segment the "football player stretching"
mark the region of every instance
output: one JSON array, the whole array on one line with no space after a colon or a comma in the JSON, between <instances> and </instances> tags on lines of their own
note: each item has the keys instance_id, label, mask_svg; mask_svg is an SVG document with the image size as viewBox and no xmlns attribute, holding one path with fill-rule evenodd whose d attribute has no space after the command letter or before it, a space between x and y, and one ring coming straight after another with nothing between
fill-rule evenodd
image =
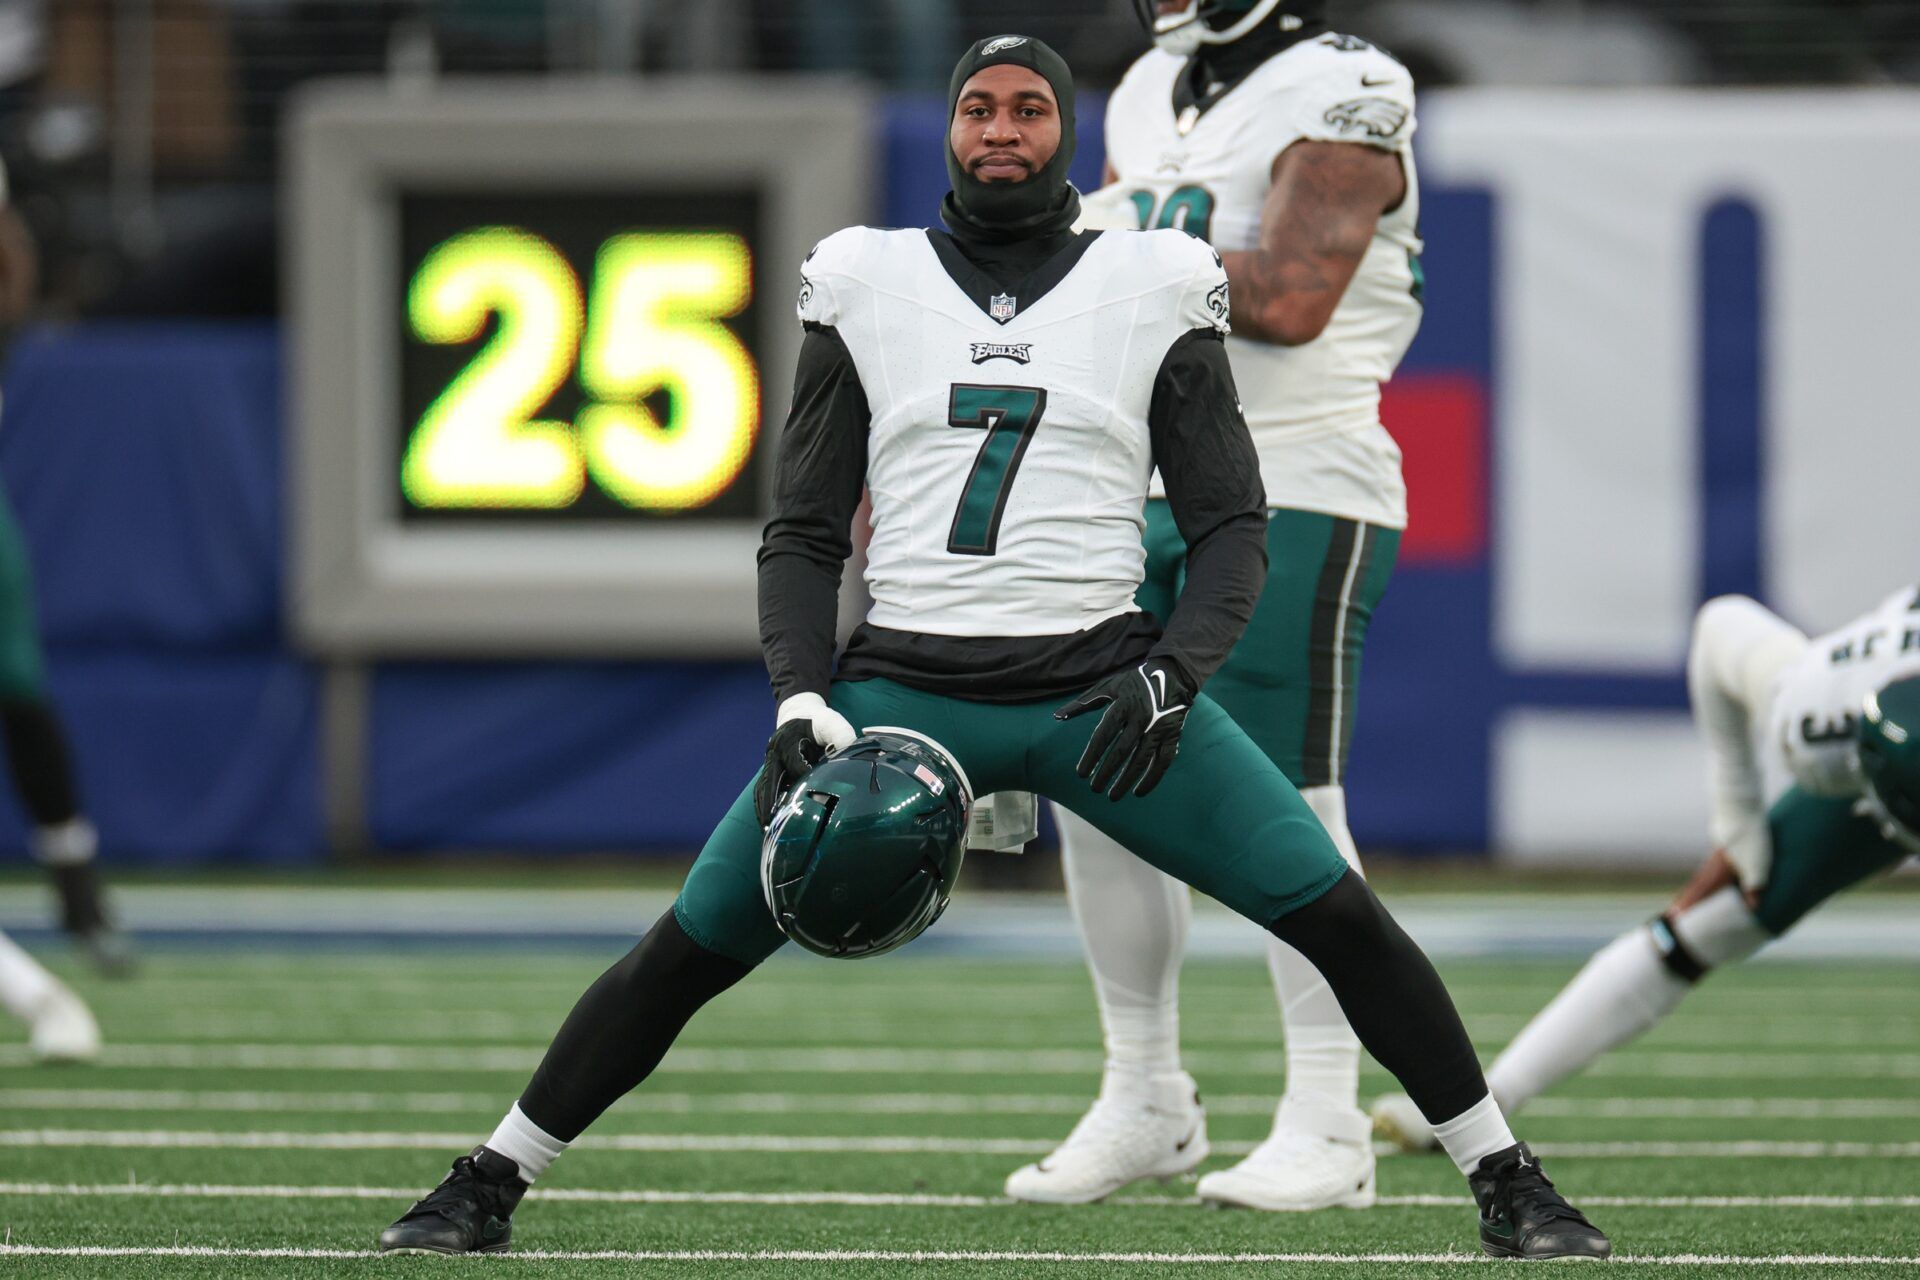
<instances>
[{"instance_id":1,"label":"football player stretching","mask_svg":"<svg viewBox=\"0 0 1920 1280\"><path fill-rule=\"evenodd\" d=\"M527 1187L600 1113L647 1078L691 1016L791 939L826 955L871 955L908 941L938 915L959 862L972 797L1004 791L1036 793L1064 804L1141 856L1281 936L1322 970L1367 1048L1413 1096L1474 1190L1483 1249L1512 1257L1605 1257L1609 1241L1555 1190L1490 1098L1472 1046L1436 971L1350 867L1287 778L1201 690L1246 627L1265 575L1266 500L1223 343L1230 313L1227 279L1212 249L1182 232L1074 232L1079 197L1065 180L1073 149L1073 83L1065 63L1038 40L1002 35L973 45L950 81L946 231L847 229L823 241L806 262L798 309L806 330L777 467L775 512L759 555L761 636L779 707L764 766L713 832L671 910L579 1000L524 1092L490 1137L381 1235L383 1250L460 1253L506 1249L510 1216ZM1148 480L1157 465L1187 553L1187 585L1163 623L1136 607ZM863 484L872 497L871 612L834 664L835 599Z\"/></svg>"},{"instance_id":2,"label":"football player stretching","mask_svg":"<svg viewBox=\"0 0 1920 1280\"><path fill-rule=\"evenodd\" d=\"M1694 717L1705 739L1710 762L1712 855L1662 915L1610 942L1516 1037L1488 1071L1489 1083L1509 1112L1660 1023L1710 971L1750 956L1831 896L1920 852L1920 587L1907 587L1847 626L1812 640L1750 598L1731 596L1710 600L1697 614L1686 673ZM1405 1097L1390 1097L1376 1104L1375 1121L1382 1134L1410 1151L1433 1146L1432 1128Z\"/></svg>"},{"instance_id":3,"label":"football player stretching","mask_svg":"<svg viewBox=\"0 0 1920 1280\"><path fill-rule=\"evenodd\" d=\"M1359 870L1343 788L1365 636L1394 564L1407 509L1398 448L1379 420L1380 384L1390 377L1420 323L1419 196L1413 160L1414 84L1404 66L1364 41L1326 31L1320 0L1136 0L1158 46L1133 65L1107 106L1108 184L1087 202L1101 224L1185 229L1219 249L1232 287L1233 336L1226 344L1266 486L1268 573L1258 610L1207 691L1299 790L1349 864ZM1205 1118L1193 1080L1180 1069L1177 988L1191 905L1186 887L1063 807L1057 807L1066 880L1079 920L1104 1029L1107 1064L1100 1097L1058 1150L1008 1177L1009 1196L1065 1204L1098 1200L1137 1178L1185 1173L1207 1156ZM1287 1073L1271 1136L1236 1166L1205 1175L1197 1193L1215 1203L1294 1211L1373 1205L1376 1190L1368 1120L1357 1103L1359 1045L1329 984L1295 948L1271 935L1266 944L1284 1027ZM1148 506L1141 608L1165 619L1185 577L1189 550L1160 486Z\"/></svg>"}]
</instances>

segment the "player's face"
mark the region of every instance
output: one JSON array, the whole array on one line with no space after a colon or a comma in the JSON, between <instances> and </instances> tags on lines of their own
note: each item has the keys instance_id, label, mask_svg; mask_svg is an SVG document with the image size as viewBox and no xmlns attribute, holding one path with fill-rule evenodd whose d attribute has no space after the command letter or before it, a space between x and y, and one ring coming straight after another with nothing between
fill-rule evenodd
<instances>
[{"instance_id":1,"label":"player's face","mask_svg":"<svg viewBox=\"0 0 1920 1280\"><path fill-rule=\"evenodd\" d=\"M1057 103L1047 80L1028 68L1002 64L981 70L967 81L958 100L950 131L950 145L963 168L978 181L992 183L1025 181L1051 161L1061 142L1061 121Z\"/></svg>"}]
</instances>

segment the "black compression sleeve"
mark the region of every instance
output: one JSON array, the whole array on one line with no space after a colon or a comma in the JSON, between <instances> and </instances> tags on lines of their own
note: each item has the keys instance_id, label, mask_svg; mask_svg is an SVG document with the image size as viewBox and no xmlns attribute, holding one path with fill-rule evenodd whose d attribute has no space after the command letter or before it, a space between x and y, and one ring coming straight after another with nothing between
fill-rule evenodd
<instances>
[{"instance_id":1,"label":"black compression sleeve","mask_svg":"<svg viewBox=\"0 0 1920 1280\"><path fill-rule=\"evenodd\" d=\"M79 805L65 736L60 722L50 703L44 700L13 701L0 701L0 738L4 738L8 763L19 797L36 825L44 827L65 823L79 814Z\"/></svg>"},{"instance_id":2,"label":"black compression sleeve","mask_svg":"<svg viewBox=\"0 0 1920 1280\"><path fill-rule=\"evenodd\" d=\"M1188 548L1186 581L1153 655L1175 659L1199 686L1222 664L1250 620L1267 573L1265 499L1257 458L1242 412L1222 339L1213 329L1198 329L1186 334L1170 348L1157 377L1149 414L1152 446L1175 522Z\"/></svg>"},{"instance_id":3,"label":"black compression sleeve","mask_svg":"<svg viewBox=\"0 0 1920 1280\"><path fill-rule=\"evenodd\" d=\"M1381 1065L1395 1076L1425 1117L1436 1124L1455 1118L1485 1098L1488 1091L1475 1051L1447 990L1427 957L1397 924L1359 874L1349 872L1317 900L1270 923L1271 932L1305 956L1325 978L1360 1042Z\"/></svg>"},{"instance_id":4,"label":"black compression sleeve","mask_svg":"<svg viewBox=\"0 0 1920 1280\"><path fill-rule=\"evenodd\" d=\"M602 1112L649 1076L695 1011L750 973L753 967L703 949L684 932L670 909L628 955L605 972L581 997L559 1031L519 1101L521 1112L546 1133L567 1143L577 1138Z\"/></svg>"},{"instance_id":5,"label":"black compression sleeve","mask_svg":"<svg viewBox=\"0 0 1920 1280\"><path fill-rule=\"evenodd\" d=\"M808 323L797 364L793 405L782 435L776 469L774 515L765 528L758 560L758 595L761 644L775 695L780 700L801 692L825 693L832 674L839 589L845 561L851 553L850 527L859 504L866 468L869 406L854 363L838 333L830 327Z\"/></svg>"}]
</instances>

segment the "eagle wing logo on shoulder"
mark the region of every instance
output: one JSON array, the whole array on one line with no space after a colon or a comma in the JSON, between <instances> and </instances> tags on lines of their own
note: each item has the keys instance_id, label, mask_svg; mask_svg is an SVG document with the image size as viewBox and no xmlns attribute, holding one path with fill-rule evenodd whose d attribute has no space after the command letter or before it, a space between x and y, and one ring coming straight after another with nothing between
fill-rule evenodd
<instances>
[{"instance_id":1,"label":"eagle wing logo on shoulder","mask_svg":"<svg viewBox=\"0 0 1920 1280\"><path fill-rule=\"evenodd\" d=\"M1230 312L1229 283L1222 281L1209 292L1206 299L1206 309L1219 325L1224 326L1228 323Z\"/></svg>"},{"instance_id":2,"label":"eagle wing logo on shoulder","mask_svg":"<svg viewBox=\"0 0 1920 1280\"><path fill-rule=\"evenodd\" d=\"M804 315L814 295L814 284L811 279L803 275L797 301L797 310Z\"/></svg>"},{"instance_id":3,"label":"eagle wing logo on shoulder","mask_svg":"<svg viewBox=\"0 0 1920 1280\"><path fill-rule=\"evenodd\" d=\"M1343 133L1361 133L1374 138L1390 138L1399 133L1406 123L1410 113L1405 105L1388 98L1365 97L1349 100L1329 108L1324 116L1325 122Z\"/></svg>"}]
</instances>

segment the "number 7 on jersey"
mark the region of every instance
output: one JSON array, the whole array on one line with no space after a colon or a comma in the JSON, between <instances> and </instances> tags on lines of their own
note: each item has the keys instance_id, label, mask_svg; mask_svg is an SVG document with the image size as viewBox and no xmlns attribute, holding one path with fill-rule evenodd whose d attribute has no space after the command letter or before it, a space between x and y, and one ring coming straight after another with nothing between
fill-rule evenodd
<instances>
[{"instance_id":1,"label":"number 7 on jersey","mask_svg":"<svg viewBox=\"0 0 1920 1280\"><path fill-rule=\"evenodd\" d=\"M953 384L950 393L948 424L952 428L985 430L985 436L962 491L946 548L952 554L990 556L996 554L998 534L1015 476L1046 408L1046 392L1041 388Z\"/></svg>"}]
</instances>

